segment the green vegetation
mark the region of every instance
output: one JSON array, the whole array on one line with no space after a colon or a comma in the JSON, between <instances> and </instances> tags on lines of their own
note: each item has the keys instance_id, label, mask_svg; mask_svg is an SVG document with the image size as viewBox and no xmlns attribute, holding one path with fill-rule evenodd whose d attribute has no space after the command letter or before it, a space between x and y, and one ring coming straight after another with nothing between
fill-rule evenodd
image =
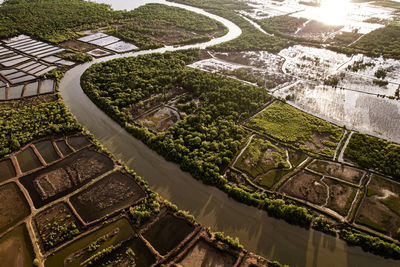
<instances>
[{"instance_id":1,"label":"green vegetation","mask_svg":"<svg viewBox=\"0 0 400 267\"><path fill-rule=\"evenodd\" d=\"M358 61L355 61L351 66L350 64L347 68L347 70L350 70L354 72L358 72L360 70L364 70L368 67L372 67L375 66L375 63L371 62L364 63L364 61L362 60Z\"/></svg>"},{"instance_id":2,"label":"green vegetation","mask_svg":"<svg viewBox=\"0 0 400 267\"><path fill-rule=\"evenodd\" d=\"M295 33L299 27L300 27L308 20L304 18L299 18L293 17L286 15L282 15L284 16L277 16L264 19L258 21L259 25L267 32L271 33L272 34L276 34L279 36L283 36Z\"/></svg>"},{"instance_id":3,"label":"green vegetation","mask_svg":"<svg viewBox=\"0 0 400 267\"><path fill-rule=\"evenodd\" d=\"M388 81L378 80L379 79L374 79L373 82L373 84L377 85L381 87L384 87L388 85Z\"/></svg>"},{"instance_id":4,"label":"green vegetation","mask_svg":"<svg viewBox=\"0 0 400 267\"><path fill-rule=\"evenodd\" d=\"M214 234L216 239L228 244L231 248L238 249L243 249L243 245L240 244L239 241L234 239L229 236L225 236L222 232L215 232Z\"/></svg>"},{"instance_id":5,"label":"green vegetation","mask_svg":"<svg viewBox=\"0 0 400 267\"><path fill-rule=\"evenodd\" d=\"M57 43L74 38L78 36L74 31L80 27L92 27L120 21L127 18L128 13L120 11L112 11L108 5L104 4L98 4L81 0L33 0L31 1L20 0L16 1L7 1L0 6L0 38L10 37L22 33L50 42Z\"/></svg>"},{"instance_id":6,"label":"green vegetation","mask_svg":"<svg viewBox=\"0 0 400 267\"><path fill-rule=\"evenodd\" d=\"M200 56L198 50L185 51L146 55L130 58L118 59L94 65L86 71L82 77L82 85L84 90L94 102L131 133L167 159L179 163L182 169L189 172L196 178L201 180L205 183L215 185L225 191L232 197L250 205L259 206L264 203L265 209L278 218L283 218L291 223L307 227L311 224L312 217L307 210L280 201L276 203L269 199L267 195L255 193L250 193L238 187L228 185L222 174L239 149L246 134L245 130L234 123L240 118L245 118L272 98L262 88L244 84L219 75L206 73L197 70L186 68L185 65ZM129 112L131 106L152 95L165 94L176 87L181 87L194 99L199 99L201 104L195 113L189 114L176 124L163 133L155 134L150 132L146 129L135 125Z\"/></svg>"},{"instance_id":7,"label":"green vegetation","mask_svg":"<svg viewBox=\"0 0 400 267\"><path fill-rule=\"evenodd\" d=\"M348 229L344 229L340 231L340 236L350 245L356 246L360 246L366 251L371 252L375 254L396 259L400 259L400 248L397 244L389 242L383 241L382 239L361 233L357 231Z\"/></svg>"},{"instance_id":8,"label":"green vegetation","mask_svg":"<svg viewBox=\"0 0 400 267\"><path fill-rule=\"evenodd\" d=\"M377 29L366 35L362 38L352 45L350 47L356 50L356 52L360 52L364 53L369 56L379 57L382 53L383 57L392 58L400 59L400 26L394 25L389 25L382 28Z\"/></svg>"},{"instance_id":9,"label":"green vegetation","mask_svg":"<svg viewBox=\"0 0 400 267\"><path fill-rule=\"evenodd\" d=\"M5 155L17 150L22 146L36 139L53 134L62 133L70 133L81 129L81 127L76 121L72 114L68 110L66 106L60 101L45 103L29 107L22 107L18 109L0 109L0 156Z\"/></svg>"},{"instance_id":10,"label":"green vegetation","mask_svg":"<svg viewBox=\"0 0 400 267\"><path fill-rule=\"evenodd\" d=\"M283 142L300 148L306 151L318 153L324 156L332 157L336 146L345 130L328 122L303 112L291 106L278 101L277 101L262 112L253 117L247 122L247 126L254 129L264 135L270 136Z\"/></svg>"},{"instance_id":11,"label":"green vegetation","mask_svg":"<svg viewBox=\"0 0 400 267\"><path fill-rule=\"evenodd\" d=\"M261 176L257 181L257 183L269 189L273 187L277 182L279 182L282 177L291 171L292 170L284 169L274 169L276 170L271 170L267 173Z\"/></svg>"},{"instance_id":12,"label":"green vegetation","mask_svg":"<svg viewBox=\"0 0 400 267\"><path fill-rule=\"evenodd\" d=\"M235 167L250 174L254 178L261 174L273 169L280 168L278 169L288 168L289 166L286 159L286 153L285 149L272 144L272 143L267 140L260 138L254 138L237 162Z\"/></svg>"},{"instance_id":13,"label":"green vegetation","mask_svg":"<svg viewBox=\"0 0 400 267\"><path fill-rule=\"evenodd\" d=\"M237 38L231 41L220 44L211 48L217 51L241 51L262 50L276 53L290 45L289 42L278 37L265 35L244 18L237 14L236 14L235 10L244 10L249 9L248 5L242 2L231 0L216 1L210 0L199 1L193 0L173 0L175 2L198 7L203 8L209 12L225 18L231 21L241 28L242 34Z\"/></svg>"},{"instance_id":14,"label":"green vegetation","mask_svg":"<svg viewBox=\"0 0 400 267\"><path fill-rule=\"evenodd\" d=\"M70 50L67 54L62 54L58 56L62 58L64 58L62 59L73 61L77 63L83 63L88 62L93 60L93 58L92 56L82 52Z\"/></svg>"},{"instance_id":15,"label":"green vegetation","mask_svg":"<svg viewBox=\"0 0 400 267\"><path fill-rule=\"evenodd\" d=\"M275 88L277 86L276 82L269 80L265 79L263 76L254 74L253 73L252 69L246 68L239 68L232 70L228 70L226 69L222 70L222 73L229 76L233 76L241 80L257 84L259 86L265 87L269 89Z\"/></svg>"},{"instance_id":16,"label":"green vegetation","mask_svg":"<svg viewBox=\"0 0 400 267\"><path fill-rule=\"evenodd\" d=\"M39 39L55 43L59 43L79 37L79 31L89 29L95 29L103 27L111 33L136 44L142 49L161 47L165 44L184 44L208 40L214 35L223 35L226 30L222 24L205 16L178 8L159 4L152 4L143 6L132 11L114 11L108 5L79 0L8 0L0 8L0 39L24 33ZM76 62L81 63L88 59L76 54Z\"/></svg>"},{"instance_id":17,"label":"green vegetation","mask_svg":"<svg viewBox=\"0 0 400 267\"><path fill-rule=\"evenodd\" d=\"M359 133L354 133L345 151L345 157L355 162L361 166L367 168L372 168L383 173L390 175L397 179L400 179L400 145L381 139L363 134Z\"/></svg>"},{"instance_id":18,"label":"green vegetation","mask_svg":"<svg viewBox=\"0 0 400 267\"><path fill-rule=\"evenodd\" d=\"M214 20L202 15L176 7L172 7L160 4L149 4L140 7L131 12L130 21L122 26L117 26L108 31L109 34L117 36L129 42L132 42L137 45L142 49L149 49L163 46L165 44L187 44L210 40L216 32L219 36L224 34L226 30L222 24Z\"/></svg>"},{"instance_id":19,"label":"green vegetation","mask_svg":"<svg viewBox=\"0 0 400 267\"><path fill-rule=\"evenodd\" d=\"M335 236L336 236L337 232L334 225L328 221L324 219L324 215L320 215L313 223L312 227L316 230L321 231L328 234Z\"/></svg>"},{"instance_id":20,"label":"green vegetation","mask_svg":"<svg viewBox=\"0 0 400 267\"><path fill-rule=\"evenodd\" d=\"M331 44L341 46L345 46L349 45L355 41L361 36L362 36L361 34L353 32L341 32L340 34L336 34L334 38L330 41Z\"/></svg>"}]
</instances>

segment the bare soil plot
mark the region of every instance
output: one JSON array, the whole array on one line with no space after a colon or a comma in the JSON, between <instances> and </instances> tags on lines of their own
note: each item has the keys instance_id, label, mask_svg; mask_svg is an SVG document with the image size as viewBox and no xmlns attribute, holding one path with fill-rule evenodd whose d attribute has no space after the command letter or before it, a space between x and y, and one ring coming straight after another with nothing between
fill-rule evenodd
<instances>
[{"instance_id":1,"label":"bare soil plot","mask_svg":"<svg viewBox=\"0 0 400 267\"><path fill-rule=\"evenodd\" d=\"M394 182L373 174L367 188L367 193L360 207L356 221L356 223L361 224L383 233L387 234L392 237L397 238L397 234L400 224L400 200L399 196L400 192L400 185Z\"/></svg>"},{"instance_id":2,"label":"bare soil plot","mask_svg":"<svg viewBox=\"0 0 400 267\"><path fill-rule=\"evenodd\" d=\"M103 250L119 244L130 239L134 236L134 232L127 219L121 219L117 221L107 225L100 229L88 235L77 240L48 257L45 262L46 267L60 266L77 267L84 266L88 263L87 260Z\"/></svg>"},{"instance_id":3,"label":"bare soil plot","mask_svg":"<svg viewBox=\"0 0 400 267\"><path fill-rule=\"evenodd\" d=\"M329 188L329 195L328 202L326 206L327 207L335 211L341 215L346 217L357 192L357 188L348 185L343 183L341 183L332 179L325 178L323 181Z\"/></svg>"},{"instance_id":4,"label":"bare soil plot","mask_svg":"<svg viewBox=\"0 0 400 267\"><path fill-rule=\"evenodd\" d=\"M194 226L189 223L184 219L175 217L169 213L158 220L153 224L150 227L147 231L143 233L143 237L148 240L153 247L162 255L166 255L188 236L194 230Z\"/></svg>"},{"instance_id":5,"label":"bare soil plot","mask_svg":"<svg viewBox=\"0 0 400 267\"><path fill-rule=\"evenodd\" d=\"M114 43L106 46L104 47L115 52L120 53L126 52L139 49L138 48L138 47L134 45L123 41L118 41L120 42Z\"/></svg>"},{"instance_id":6,"label":"bare soil plot","mask_svg":"<svg viewBox=\"0 0 400 267\"><path fill-rule=\"evenodd\" d=\"M36 228L40 237L40 239L45 250L52 249L50 248L56 247L80 233L80 226L78 221L73 214L66 204L60 203L41 212L35 216L34 220Z\"/></svg>"},{"instance_id":7,"label":"bare soil plot","mask_svg":"<svg viewBox=\"0 0 400 267\"><path fill-rule=\"evenodd\" d=\"M65 195L86 183L92 179L112 169L113 167L113 161L106 156L100 153L88 149L84 149L64 159L45 169L40 170L24 177L20 178L21 183L27 188L36 208L40 207L56 199Z\"/></svg>"},{"instance_id":8,"label":"bare soil plot","mask_svg":"<svg viewBox=\"0 0 400 267\"><path fill-rule=\"evenodd\" d=\"M283 186L279 191L287 194L310 202L319 205L324 205L328 197L328 187L321 181L322 177L318 175L305 171L301 171L286 182Z\"/></svg>"},{"instance_id":9,"label":"bare soil plot","mask_svg":"<svg viewBox=\"0 0 400 267\"><path fill-rule=\"evenodd\" d=\"M95 57L99 57L106 56L111 54L112 53L105 50L99 48L92 50L86 53Z\"/></svg>"},{"instance_id":10,"label":"bare soil plot","mask_svg":"<svg viewBox=\"0 0 400 267\"><path fill-rule=\"evenodd\" d=\"M215 247L209 243L202 239L200 239L187 254L179 264L180 266L187 267L197 266L208 267L213 267L234 266L236 261L236 257L232 255L227 252Z\"/></svg>"},{"instance_id":11,"label":"bare soil plot","mask_svg":"<svg viewBox=\"0 0 400 267\"><path fill-rule=\"evenodd\" d=\"M348 166L337 163L319 160L314 160L307 168L311 169L324 175L326 175L342 179L349 182L356 184L360 184L359 183L365 172Z\"/></svg>"},{"instance_id":12,"label":"bare soil plot","mask_svg":"<svg viewBox=\"0 0 400 267\"><path fill-rule=\"evenodd\" d=\"M19 226L3 236L0 240L0 252L1 266L14 267L31 267L34 259L34 254L31 241L28 233L24 224Z\"/></svg>"},{"instance_id":13,"label":"bare soil plot","mask_svg":"<svg viewBox=\"0 0 400 267\"><path fill-rule=\"evenodd\" d=\"M75 49L80 51L85 52L92 50L96 48L96 46L89 43L84 42L76 40L71 40L60 44L60 46L66 48L70 48Z\"/></svg>"},{"instance_id":14,"label":"bare soil plot","mask_svg":"<svg viewBox=\"0 0 400 267\"><path fill-rule=\"evenodd\" d=\"M287 169L273 169L267 172L268 173L263 174L257 178L257 183L262 186L266 187L267 189L271 189L275 184L279 182L284 175L288 174L291 170Z\"/></svg>"},{"instance_id":15,"label":"bare soil plot","mask_svg":"<svg viewBox=\"0 0 400 267\"><path fill-rule=\"evenodd\" d=\"M146 196L146 194L138 184L134 181L133 177L123 174L118 171L107 176L80 193L71 197L70 201L81 217L87 222L91 222L115 211L132 205L142 198Z\"/></svg>"},{"instance_id":16,"label":"bare soil plot","mask_svg":"<svg viewBox=\"0 0 400 267\"><path fill-rule=\"evenodd\" d=\"M0 187L0 233L4 231L29 215L30 211L29 206L22 193L18 187L15 183L9 183Z\"/></svg>"},{"instance_id":17,"label":"bare soil plot","mask_svg":"<svg viewBox=\"0 0 400 267\"><path fill-rule=\"evenodd\" d=\"M278 144L273 144L269 141L261 138L255 137L238 160L235 167L248 173L254 178L272 169L278 169L289 168L286 155L286 149Z\"/></svg>"}]
</instances>

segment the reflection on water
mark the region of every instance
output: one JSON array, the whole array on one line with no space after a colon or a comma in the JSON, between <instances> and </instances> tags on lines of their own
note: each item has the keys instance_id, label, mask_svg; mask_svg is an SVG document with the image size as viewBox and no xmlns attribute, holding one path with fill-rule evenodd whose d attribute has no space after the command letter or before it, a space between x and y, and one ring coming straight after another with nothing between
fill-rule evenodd
<instances>
[{"instance_id":1,"label":"reflection on water","mask_svg":"<svg viewBox=\"0 0 400 267\"><path fill-rule=\"evenodd\" d=\"M285 92L279 92L280 95L293 94L295 97L293 102L295 106L340 125L344 125L349 128L387 139L400 143L400 102L398 101L358 92L348 90L336 89L331 87L317 86L305 83L301 83Z\"/></svg>"}]
</instances>

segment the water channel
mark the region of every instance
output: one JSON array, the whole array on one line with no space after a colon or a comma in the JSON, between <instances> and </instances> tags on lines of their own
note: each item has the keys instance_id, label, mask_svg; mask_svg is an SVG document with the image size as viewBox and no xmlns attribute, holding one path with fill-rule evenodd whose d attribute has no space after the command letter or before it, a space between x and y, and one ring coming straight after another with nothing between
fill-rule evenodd
<instances>
[{"instance_id":1,"label":"water channel","mask_svg":"<svg viewBox=\"0 0 400 267\"><path fill-rule=\"evenodd\" d=\"M182 171L179 166L167 161L129 134L96 106L84 93L80 85L80 77L86 69L94 63L108 60L119 57L132 56L149 53L195 47L203 48L210 45L227 41L235 38L241 34L241 30L234 24L224 19L195 8L161 1L127 0L96 1L111 4L114 9L125 9L130 10L144 4L154 2L177 6L206 15L223 23L230 31L224 36L202 44L180 47L167 47L150 51L142 51L98 59L92 62L80 65L67 72L60 84L60 92L66 104L81 124L85 126L103 145L119 159L123 161L147 181L153 190L176 205L181 209L186 210L195 216L200 223L214 231L222 231L229 235L239 238L241 243L249 250L255 253L291 266L398 266L400 262L386 259L362 251L359 247L350 247L342 240L311 230L306 230L299 227L290 225L281 220L269 217L266 212L247 206L227 197L225 193L213 187L207 186L192 178L190 174Z\"/></svg>"}]
</instances>

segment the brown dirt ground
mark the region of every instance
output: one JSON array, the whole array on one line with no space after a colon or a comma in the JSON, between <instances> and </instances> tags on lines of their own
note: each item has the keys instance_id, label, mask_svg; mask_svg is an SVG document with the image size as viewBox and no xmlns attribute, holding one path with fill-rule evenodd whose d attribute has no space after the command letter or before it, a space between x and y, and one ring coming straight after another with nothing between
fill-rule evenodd
<instances>
[{"instance_id":1,"label":"brown dirt ground","mask_svg":"<svg viewBox=\"0 0 400 267\"><path fill-rule=\"evenodd\" d=\"M301 171L293 177L287 181L284 185L279 191L283 192L287 194L316 204L321 205L325 204L327 196L327 189L325 185L321 181L322 177L305 171Z\"/></svg>"},{"instance_id":2,"label":"brown dirt ground","mask_svg":"<svg viewBox=\"0 0 400 267\"><path fill-rule=\"evenodd\" d=\"M368 226L365 221L369 222L369 226L380 232L386 233L395 238L397 237L397 231L400 225L400 185L390 181L380 178L376 176L372 176L368 188L369 193L362 202L357 218L357 223L358 223ZM360 220L365 222L364 223L360 223Z\"/></svg>"},{"instance_id":3,"label":"brown dirt ground","mask_svg":"<svg viewBox=\"0 0 400 267\"><path fill-rule=\"evenodd\" d=\"M179 264L179 266L190 267L195 266L210 267L214 267L233 266L236 260L234 256L226 252L222 251L203 240L199 240L196 244L189 252L183 260Z\"/></svg>"},{"instance_id":4,"label":"brown dirt ground","mask_svg":"<svg viewBox=\"0 0 400 267\"><path fill-rule=\"evenodd\" d=\"M71 40L60 44L60 46L66 48L70 48L75 49L80 51L85 52L92 50L96 48L96 46L91 44L82 42L75 40Z\"/></svg>"},{"instance_id":5,"label":"brown dirt ground","mask_svg":"<svg viewBox=\"0 0 400 267\"><path fill-rule=\"evenodd\" d=\"M357 189L348 185L326 178L325 177L324 181L329 187L330 193L327 207L339 213L340 215L345 216L347 215L356 194Z\"/></svg>"},{"instance_id":6,"label":"brown dirt ground","mask_svg":"<svg viewBox=\"0 0 400 267\"><path fill-rule=\"evenodd\" d=\"M359 183L363 173L361 170L354 169L354 168L343 165L337 163L333 163L317 160L311 164L307 167L309 168L320 173L342 179L349 182L357 184Z\"/></svg>"}]
</instances>

